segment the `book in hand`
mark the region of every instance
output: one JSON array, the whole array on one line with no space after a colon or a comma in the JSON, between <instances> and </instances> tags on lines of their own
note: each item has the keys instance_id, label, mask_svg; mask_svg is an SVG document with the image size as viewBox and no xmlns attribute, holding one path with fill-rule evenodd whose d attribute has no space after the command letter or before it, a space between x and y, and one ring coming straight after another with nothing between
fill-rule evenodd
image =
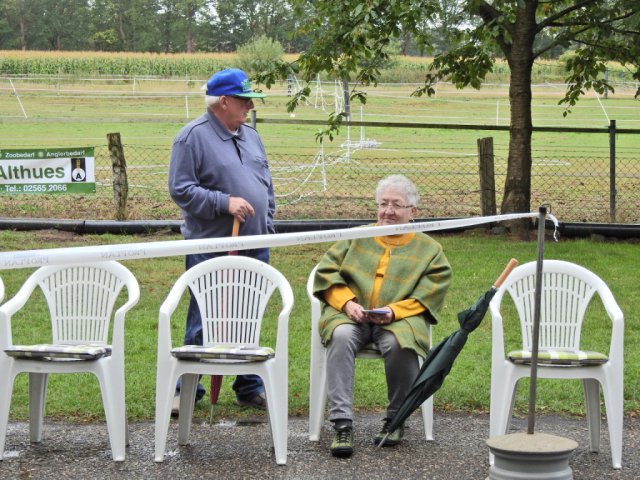
<instances>
[{"instance_id":1,"label":"book in hand","mask_svg":"<svg viewBox=\"0 0 640 480\"><path fill-rule=\"evenodd\" d=\"M381 315L388 315L390 312L388 310L384 309L364 309L363 311L368 314Z\"/></svg>"}]
</instances>

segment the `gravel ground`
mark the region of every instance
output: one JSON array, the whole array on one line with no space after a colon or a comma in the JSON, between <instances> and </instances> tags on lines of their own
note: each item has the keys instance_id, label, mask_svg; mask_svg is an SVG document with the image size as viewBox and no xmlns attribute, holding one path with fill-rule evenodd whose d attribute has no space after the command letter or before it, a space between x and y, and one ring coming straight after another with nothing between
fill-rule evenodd
<instances>
[{"instance_id":1,"label":"gravel ground","mask_svg":"<svg viewBox=\"0 0 640 480\"><path fill-rule=\"evenodd\" d=\"M371 441L381 424L379 415L359 414L354 424L356 440L354 455L348 459L334 459L328 450L331 434L330 426L326 424L320 442L309 442L307 434L307 418L290 417L289 428L288 462L286 466L276 466L272 453L271 440L265 417L250 418L238 423L231 421L221 421L210 427L207 423L193 424L189 446L177 447L177 423L172 420L165 459L163 463L154 463L154 430L152 422L130 423L130 442L126 461L118 463L112 462L105 424L73 424L45 420L43 443L29 444L27 423L9 423L4 461L0 462L0 479L140 479L155 478L198 479L202 478L223 479L312 479L377 478L419 479L485 479L489 473L487 440L489 420L488 415L447 413L436 412L434 430L435 442L425 442L420 419L416 414L408 420L405 440L399 447L375 449ZM636 479L640 477L640 418L625 417L625 425L622 470L612 470L606 421L603 421L601 453L588 452L588 431L585 419L546 415L536 418L536 432L552 434L575 440L579 444L569 461L575 479ZM515 419L512 426L513 432L526 430L526 419Z\"/></svg>"}]
</instances>

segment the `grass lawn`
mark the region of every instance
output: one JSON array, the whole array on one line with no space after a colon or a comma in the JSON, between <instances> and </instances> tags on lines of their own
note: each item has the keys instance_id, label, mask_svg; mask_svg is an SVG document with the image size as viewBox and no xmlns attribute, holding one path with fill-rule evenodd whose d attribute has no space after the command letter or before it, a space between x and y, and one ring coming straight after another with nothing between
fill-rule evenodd
<instances>
[{"instance_id":1,"label":"grass lawn","mask_svg":"<svg viewBox=\"0 0 640 480\"><path fill-rule=\"evenodd\" d=\"M135 260L123 262L137 277L141 286L141 300L128 316L126 324L126 397L130 419L152 419L154 414L157 311L174 281L183 271L183 257L166 257L145 261ZM640 373L637 367L640 359L639 308L637 274L638 245L632 242L602 242L586 240L546 240L545 258L573 261L593 270L608 283L625 315L625 412L632 415L640 413ZM454 277L440 323L434 329L434 344L457 328L456 314L474 302L479 295L489 288L510 258L515 257L521 263L536 260L536 242L524 242L475 230L462 234L433 234L442 244L453 267ZM305 289L306 277L329 244L313 244L272 249L272 264L285 275L293 287L296 302L290 321L289 344L289 405L291 414L306 414L308 407L309 355L310 336L308 306ZM436 410L487 411L489 402L491 331L488 316L469 339L441 390L434 397ZM46 416L85 421L104 417L97 381L89 375L51 376L48 393ZM2 251L179 239L178 235L165 233L143 236L88 235L80 236L64 232L20 232L0 231ZM538 410L578 414L583 414L583 398L580 381L540 381L538 385ZM387 402L382 362L358 360L355 399L355 408L381 411ZM589 311L583 334L584 348L608 351L609 324L599 303ZM14 340L33 339L41 335L34 328L41 304L14 319ZM27 377L22 374L14 387L11 419L27 419ZM225 378L217 411L219 416L237 416L247 414L234 404L230 378ZM0 271L9 298L15 293L31 270L21 269ZM186 302L182 302L173 324L174 344L180 344L183 334ZM527 413L528 389L525 381L519 386L516 407L520 413ZM207 418L209 411L208 402L204 401L196 409L196 417ZM507 348L517 348L516 335L507 335ZM272 330L267 328L267 344L273 341ZM514 326L513 317L507 324ZM275 320L271 313L268 322Z\"/></svg>"}]
</instances>

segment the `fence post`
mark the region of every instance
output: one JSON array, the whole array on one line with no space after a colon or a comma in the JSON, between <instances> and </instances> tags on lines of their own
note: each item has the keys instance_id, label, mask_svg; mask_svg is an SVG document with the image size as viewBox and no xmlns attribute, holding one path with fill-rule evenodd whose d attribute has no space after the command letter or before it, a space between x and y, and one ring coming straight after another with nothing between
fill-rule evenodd
<instances>
[{"instance_id":1,"label":"fence post","mask_svg":"<svg viewBox=\"0 0 640 480\"><path fill-rule=\"evenodd\" d=\"M494 172L494 162L493 137L485 137L477 140L478 150L480 189L480 196L481 212L483 216L487 216L496 215L495 183Z\"/></svg>"},{"instance_id":2,"label":"fence post","mask_svg":"<svg viewBox=\"0 0 640 480\"><path fill-rule=\"evenodd\" d=\"M108 145L112 166L113 194L115 209L115 219L119 221L126 219L126 209L128 193L128 186L126 162L121 139L120 133L107 133Z\"/></svg>"},{"instance_id":3,"label":"fence post","mask_svg":"<svg viewBox=\"0 0 640 480\"><path fill-rule=\"evenodd\" d=\"M610 159L610 223L616 223L616 147L615 142L616 124L616 120L610 120L609 129Z\"/></svg>"}]
</instances>

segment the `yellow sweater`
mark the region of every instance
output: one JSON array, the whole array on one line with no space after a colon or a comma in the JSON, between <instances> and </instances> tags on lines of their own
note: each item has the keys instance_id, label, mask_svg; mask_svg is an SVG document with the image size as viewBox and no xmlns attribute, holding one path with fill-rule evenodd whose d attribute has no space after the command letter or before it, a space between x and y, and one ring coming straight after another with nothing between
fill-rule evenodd
<instances>
[{"instance_id":1,"label":"yellow sweater","mask_svg":"<svg viewBox=\"0 0 640 480\"><path fill-rule=\"evenodd\" d=\"M350 300L356 300L366 308L378 308L386 305L377 305L378 295L380 291L388 265L392 249L398 246L405 245L411 241L415 235L413 232L407 234L379 237L373 238L376 242L385 248L385 253L380 257L376 271L376 276L372 293L367 305L364 299L357 299L347 285L336 285L324 291L324 298L326 302L338 311L342 311L343 306ZM417 315L422 313L426 310L416 299L406 299L387 305L393 310L395 320Z\"/></svg>"}]
</instances>

